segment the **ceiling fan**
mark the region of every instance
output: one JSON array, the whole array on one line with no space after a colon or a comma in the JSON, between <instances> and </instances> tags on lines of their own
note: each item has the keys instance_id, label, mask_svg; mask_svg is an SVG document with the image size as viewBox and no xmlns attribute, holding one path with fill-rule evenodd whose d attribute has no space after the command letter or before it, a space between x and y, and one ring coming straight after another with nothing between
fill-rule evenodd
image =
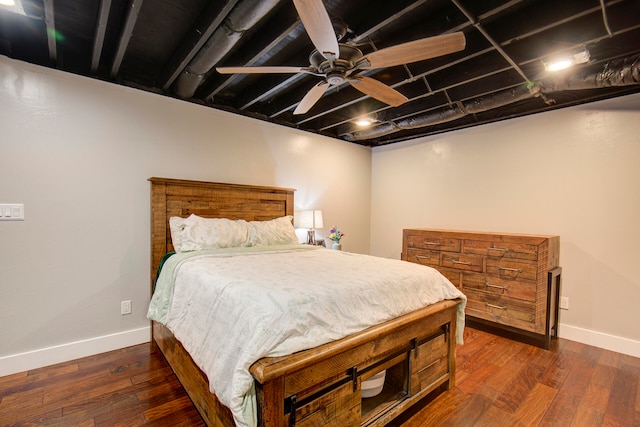
<instances>
[{"instance_id":1,"label":"ceiling fan","mask_svg":"<svg viewBox=\"0 0 640 427\"><path fill-rule=\"evenodd\" d=\"M304 114L320 99L326 90L332 86L338 86L346 81L352 86L363 93L392 106L398 106L409 100L404 95L384 83L356 73L361 70L390 67L424 60L460 51L465 48L466 41L463 33L459 32L416 40L376 51L365 55L356 47L348 44L338 43L331 20L321 0L293 0L294 5L303 24L315 48L309 57L310 67L272 66L238 67L216 67L217 71L222 74L251 73L304 73L323 77L324 80L315 85L301 100L293 114Z\"/></svg>"}]
</instances>

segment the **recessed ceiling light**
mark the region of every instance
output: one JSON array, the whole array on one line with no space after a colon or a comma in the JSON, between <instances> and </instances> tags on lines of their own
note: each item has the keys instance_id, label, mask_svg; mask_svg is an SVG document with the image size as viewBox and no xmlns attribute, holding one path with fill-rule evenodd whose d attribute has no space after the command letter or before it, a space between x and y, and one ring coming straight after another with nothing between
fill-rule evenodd
<instances>
[{"instance_id":1,"label":"recessed ceiling light","mask_svg":"<svg viewBox=\"0 0 640 427\"><path fill-rule=\"evenodd\" d=\"M368 118L360 118L355 121L355 124L361 127L363 127L370 126L373 122L373 120Z\"/></svg>"},{"instance_id":2,"label":"recessed ceiling light","mask_svg":"<svg viewBox=\"0 0 640 427\"><path fill-rule=\"evenodd\" d=\"M544 62L545 70L550 71L557 71L565 69L575 64L581 64L589 62L590 57L589 53L585 48L579 49L567 52L561 55L556 55L547 59L542 62Z\"/></svg>"},{"instance_id":3,"label":"recessed ceiling light","mask_svg":"<svg viewBox=\"0 0 640 427\"><path fill-rule=\"evenodd\" d=\"M352 122L356 125L360 127L367 127L372 125L379 121L376 113L374 112L370 112L357 117Z\"/></svg>"},{"instance_id":4,"label":"recessed ceiling light","mask_svg":"<svg viewBox=\"0 0 640 427\"><path fill-rule=\"evenodd\" d=\"M3 10L14 13L22 15L26 15L26 14L23 8L22 1L20 0L0 0L0 9Z\"/></svg>"},{"instance_id":5,"label":"recessed ceiling light","mask_svg":"<svg viewBox=\"0 0 640 427\"><path fill-rule=\"evenodd\" d=\"M568 68L574 64L573 60L567 59L560 59L554 61L550 63L545 67L547 71L557 71Z\"/></svg>"}]
</instances>

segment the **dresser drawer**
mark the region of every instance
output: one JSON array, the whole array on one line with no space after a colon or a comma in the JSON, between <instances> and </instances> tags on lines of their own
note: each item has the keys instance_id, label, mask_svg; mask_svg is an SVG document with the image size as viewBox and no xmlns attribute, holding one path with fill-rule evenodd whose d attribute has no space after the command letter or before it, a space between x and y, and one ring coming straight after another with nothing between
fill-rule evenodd
<instances>
[{"instance_id":1,"label":"dresser drawer","mask_svg":"<svg viewBox=\"0 0 640 427\"><path fill-rule=\"evenodd\" d=\"M472 253L497 258L511 259L516 259L534 261L538 259L538 245L507 242L478 240L463 240L463 251L466 253Z\"/></svg>"},{"instance_id":2,"label":"dresser drawer","mask_svg":"<svg viewBox=\"0 0 640 427\"><path fill-rule=\"evenodd\" d=\"M419 233L411 233L407 235L408 248L426 249L437 251L460 252L461 248L461 239L441 238L432 237L427 234Z\"/></svg>"},{"instance_id":3,"label":"dresser drawer","mask_svg":"<svg viewBox=\"0 0 640 427\"><path fill-rule=\"evenodd\" d=\"M434 251L408 248L407 251L407 261L425 265L434 266L440 266L440 252Z\"/></svg>"},{"instance_id":4,"label":"dresser drawer","mask_svg":"<svg viewBox=\"0 0 640 427\"><path fill-rule=\"evenodd\" d=\"M449 369L448 358L449 343L445 340L446 334L442 334L418 346L413 352L413 356L411 372L411 394L414 395L432 385L439 378L448 373Z\"/></svg>"},{"instance_id":5,"label":"dresser drawer","mask_svg":"<svg viewBox=\"0 0 640 427\"><path fill-rule=\"evenodd\" d=\"M461 283L463 291L470 290L485 293L491 295L500 295L508 297L532 302L536 302L536 293L537 285L533 282L528 282L511 280L507 280L482 274L463 272L462 274Z\"/></svg>"},{"instance_id":6,"label":"dresser drawer","mask_svg":"<svg viewBox=\"0 0 640 427\"><path fill-rule=\"evenodd\" d=\"M536 323L536 307L534 303L498 295L492 295L482 292L467 289L465 292L468 298L466 309L466 314L483 319L531 331L535 331Z\"/></svg>"},{"instance_id":7,"label":"dresser drawer","mask_svg":"<svg viewBox=\"0 0 640 427\"><path fill-rule=\"evenodd\" d=\"M430 266L438 270L468 297L465 313L469 324L498 333L502 331L510 337L519 337L525 342L534 342L549 350L551 335L558 336L558 299L560 283L559 250L560 236L419 228L415 229L403 229L403 239L402 258ZM415 259L421 250L429 258Z\"/></svg>"},{"instance_id":8,"label":"dresser drawer","mask_svg":"<svg viewBox=\"0 0 640 427\"><path fill-rule=\"evenodd\" d=\"M443 253L441 261L442 266L461 270L470 271L483 272L484 269L483 264L484 259L481 255L467 254Z\"/></svg>"},{"instance_id":9,"label":"dresser drawer","mask_svg":"<svg viewBox=\"0 0 640 427\"><path fill-rule=\"evenodd\" d=\"M529 280L536 281L537 277L538 265L521 261L505 259L503 258L498 259L490 257L486 257L486 274L506 280Z\"/></svg>"}]
</instances>

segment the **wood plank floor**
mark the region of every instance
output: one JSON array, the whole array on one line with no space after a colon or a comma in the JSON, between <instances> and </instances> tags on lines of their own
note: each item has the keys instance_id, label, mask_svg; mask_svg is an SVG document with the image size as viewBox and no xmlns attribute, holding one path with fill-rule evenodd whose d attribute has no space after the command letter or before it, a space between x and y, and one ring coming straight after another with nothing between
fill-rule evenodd
<instances>
[{"instance_id":1,"label":"wood plank floor","mask_svg":"<svg viewBox=\"0 0 640 427\"><path fill-rule=\"evenodd\" d=\"M465 332L465 344L457 347L457 384L455 388L420 404L419 410L393 424L401 427L439 426L640 426L640 359L562 339L555 341L550 351L547 351L469 328ZM158 350L149 343L0 378L0 426L204 426L203 422Z\"/></svg>"}]
</instances>

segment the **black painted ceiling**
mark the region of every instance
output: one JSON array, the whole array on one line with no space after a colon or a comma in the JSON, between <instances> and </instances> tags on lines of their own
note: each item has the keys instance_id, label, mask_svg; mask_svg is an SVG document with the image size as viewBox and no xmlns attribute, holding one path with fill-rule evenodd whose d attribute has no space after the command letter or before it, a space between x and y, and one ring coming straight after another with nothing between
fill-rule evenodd
<instances>
[{"instance_id":1,"label":"black painted ceiling","mask_svg":"<svg viewBox=\"0 0 640 427\"><path fill-rule=\"evenodd\" d=\"M314 47L299 18L292 0L175 0L22 0L23 15L0 5L0 55L145 90L252 117L369 146L376 146L544 111L640 92L640 0L328 0L323 2L338 30L348 28L340 43L355 44L364 54L409 41L460 31L466 36L464 51L405 65L367 70L363 74L391 86L410 100L394 108L359 92L348 84L332 87L305 115L292 114L299 101L322 78L308 74L220 75L215 66L279 65L307 67ZM588 62L553 75L544 69L544 63L554 54L576 52L584 47L589 53ZM352 121L367 114L378 120L371 128L358 128Z\"/></svg>"}]
</instances>

